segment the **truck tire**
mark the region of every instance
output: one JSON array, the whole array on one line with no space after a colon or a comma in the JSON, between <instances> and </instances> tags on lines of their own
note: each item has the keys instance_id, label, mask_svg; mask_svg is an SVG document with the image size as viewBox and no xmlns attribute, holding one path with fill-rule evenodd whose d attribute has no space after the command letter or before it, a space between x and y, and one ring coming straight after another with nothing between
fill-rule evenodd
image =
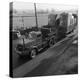
<instances>
[{"instance_id":1,"label":"truck tire","mask_svg":"<svg viewBox=\"0 0 80 80\"><path fill-rule=\"evenodd\" d=\"M52 39L50 39L49 43L49 47L52 47L54 43L54 40Z\"/></svg>"},{"instance_id":2,"label":"truck tire","mask_svg":"<svg viewBox=\"0 0 80 80\"><path fill-rule=\"evenodd\" d=\"M37 53L36 49L32 49L30 53L30 58L32 59L36 57Z\"/></svg>"}]
</instances>

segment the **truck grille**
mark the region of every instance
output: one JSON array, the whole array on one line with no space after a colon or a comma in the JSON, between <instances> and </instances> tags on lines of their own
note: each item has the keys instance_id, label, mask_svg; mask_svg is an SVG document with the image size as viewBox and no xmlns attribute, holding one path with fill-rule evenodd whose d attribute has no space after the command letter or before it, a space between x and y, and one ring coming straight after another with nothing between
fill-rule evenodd
<instances>
[{"instance_id":1,"label":"truck grille","mask_svg":"<svg viewBox=\"0 0 80 80\"><path fill-rule=\"evenodd\" d=\"M18 45L17 48L18 51L23 51L23 46L22 45Z\"/></svg>"}]
</instances>

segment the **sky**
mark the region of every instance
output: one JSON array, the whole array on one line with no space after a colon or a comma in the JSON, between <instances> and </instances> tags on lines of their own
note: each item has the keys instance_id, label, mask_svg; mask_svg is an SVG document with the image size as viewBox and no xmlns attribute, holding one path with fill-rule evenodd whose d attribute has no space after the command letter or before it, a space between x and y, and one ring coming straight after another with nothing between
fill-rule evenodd
<instances>
[{"instance_id":1,"label":"sky","mask_svg":"<svg viewBox=\"0 0 80 80\"><path fill-rule=\"evenodd\" d=\"M49 10L53 9L58 10L73 10L71 9L76 10L78 9L78 6L74 5L74 6L69 5L65 5L55 4L50 4L40 3L36 3L37 10L44 9L42 10L48 9ZM13 9L20 10L34 10L34 4L32 3L27 2L29 3L26 2L13 2Z\"/></svg>"}]
</instances>

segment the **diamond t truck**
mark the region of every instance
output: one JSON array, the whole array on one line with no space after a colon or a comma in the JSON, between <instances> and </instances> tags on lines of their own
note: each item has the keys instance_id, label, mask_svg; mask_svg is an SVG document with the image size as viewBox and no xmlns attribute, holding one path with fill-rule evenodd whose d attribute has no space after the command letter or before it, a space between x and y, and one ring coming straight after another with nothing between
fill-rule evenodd
<instances>
[{"instance_id":1,"label":"diamond t truck","mask_svg":"<svg viewBox=\"0 0 80 80\"><path fill-rule=\"evenodd\" d=\"M54 43L54 35L55 33L51 31L51 28L41 28L41 30L39 31L31 31L26 39L25 37L20 39L17 45L16 49L16 53L20 56L29 56L30 58L34 58L38 53L40 51L46 47L49 46L51 47Z\"/></svg>"}]
</instances>

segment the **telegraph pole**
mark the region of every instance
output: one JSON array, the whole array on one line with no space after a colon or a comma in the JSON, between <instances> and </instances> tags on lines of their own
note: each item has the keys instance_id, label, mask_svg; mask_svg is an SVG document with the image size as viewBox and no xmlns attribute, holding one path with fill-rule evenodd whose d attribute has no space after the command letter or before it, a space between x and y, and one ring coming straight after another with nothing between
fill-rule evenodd
<instances>
[{"instance_id":1,"label":"telegraph pole","mask_svg":"<svg viewBox=\"0 0 80 80\"><path fill-rule=\"evenodd\" d=\"M24 29L24 17L22 16L21 15L22 19L22 26Z\"/></svg>"},{"instance_id":2,"label":"telegraph pole","mask_svg":"<svg viewBox=\"0 0 80 80\"><path fill-rule=\"evenodd\" d=\"M36 3L34 3L35 14L36 24L37 29L38 28L38 24L37 15L36 7Z\"/></svg>"}]
</instances>

